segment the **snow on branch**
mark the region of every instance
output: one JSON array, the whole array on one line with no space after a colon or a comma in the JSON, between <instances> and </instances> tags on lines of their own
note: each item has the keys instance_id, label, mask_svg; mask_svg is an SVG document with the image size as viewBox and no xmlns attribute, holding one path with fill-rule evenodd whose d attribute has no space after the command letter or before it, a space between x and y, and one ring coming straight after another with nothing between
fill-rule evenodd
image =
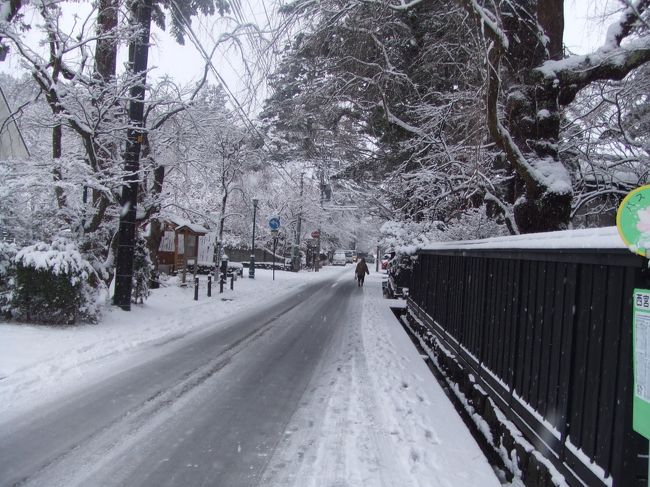
<instances>
[{"instance_id":1,"label":"snow on branch","mask_svg":"<svg viewBox=\"0 0 650 487\"><path fill-rule=\"evenodd\" d=\"M618 21L609 27L604 45L592 54L584 55L574 55L562 60L548 60L536 70L546 79L560 81L560 103L566 105L572 102L579 91L593 82L601 80L621 80L633 70L650 61L650 35L645 35L630 39L622 46L622 41L631 35L640 20L642 14L646 12L650 6L650 0L638 0L630 4L623 12Z\"/></svg>"},{"instance_id":2,"label":"snow on branch","mask_svg":"<svg viewBox=\"0 0 650 487\"><path fill-rule=\"evenodd\" d=\"M608 29L605 43L601 50L607 50L620 46L622 40L630 34L636 23L640 20L642 12L650 6L650 0L639 0L635 1L630 1L627 8L622 13L618 21L610 26Z\"/></svg>"},{"instance_id":3,"label":"snow on branch","mask_svg":"<svg viewBox=\"0 0 650 487\"><path fill-rule=\"evenodd\" d=\"M507 50L509 46L509 41L507 36L503 29L499 25L498 18L491 12L477 2L477 0L458 0L458 3L483 26L487 27L487 35L496 42L502 49Z\"/></svg>"}]
</instances>

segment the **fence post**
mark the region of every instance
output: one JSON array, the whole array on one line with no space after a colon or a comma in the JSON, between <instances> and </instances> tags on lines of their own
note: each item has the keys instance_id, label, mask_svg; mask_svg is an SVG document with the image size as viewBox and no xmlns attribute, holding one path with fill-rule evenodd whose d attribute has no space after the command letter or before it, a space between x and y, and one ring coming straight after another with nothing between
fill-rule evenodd
<instances>
[{"instance_id":1,"label":"fence post","mask_svg":"<svg viewBox=\"0 0 650 487\"><path fill-rule=\"evenodd\" d=\"M197 301L198 301L199 283L199 278L197 277L195 278L194 295L194 300Z\"/></svg>"},{"instance_id":2,"label":"fence post","mask_svg":"<svg viewBox=\"0 0 650 487\"><path fill-rule=\"evenodd\" d=\"M208 277L207 290L207 296L210 297L211 297L212 278L212 277L209 273Z\"/></svg>"}]
</instances>

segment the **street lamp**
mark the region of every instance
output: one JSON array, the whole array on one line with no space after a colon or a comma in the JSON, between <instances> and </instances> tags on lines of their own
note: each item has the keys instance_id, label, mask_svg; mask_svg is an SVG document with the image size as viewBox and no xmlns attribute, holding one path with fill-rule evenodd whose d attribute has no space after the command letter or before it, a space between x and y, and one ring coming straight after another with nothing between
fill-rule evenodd
<instances>
[{"instance_id":1,"label":"street lamp","mask_svg":"<svg viewBox=\"0 0 650 487\"><path fill-rule=\"evenodd\" d=\"M256 212L259 200L256 198L252 198L253 206L253 222L252 237L251 252L249 268L249 278L254 279L255 275L255 238L256 216Z\"/></svg>"}]
</instances>

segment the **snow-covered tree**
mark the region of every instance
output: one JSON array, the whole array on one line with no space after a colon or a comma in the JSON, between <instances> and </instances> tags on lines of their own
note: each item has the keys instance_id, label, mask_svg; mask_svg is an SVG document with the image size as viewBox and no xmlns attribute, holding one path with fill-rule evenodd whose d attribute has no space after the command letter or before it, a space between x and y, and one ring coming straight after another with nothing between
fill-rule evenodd
<instances>
[{"instance_id":1,"label":"snow-covered tree","mask_svg":"<svg viewBox=\"0 0 650 487\"><path fill-rule=\"evenodd\" d=\"M149 285L152 275L152 263L147 246L146 239L140 236L136 240L134 252L134 266L132 290L132 302L142 304L147 299L150 294Z\"/></svg>"},{"instance_id":2,"label":"snow-covered tree","mask_svg":"<svg viewBox=\"0 0 650 487\"><path fill-rule=\"evenodd\" d=\"M577 166L560 159L559 147L564 110L582 90L604 80L619 80L638 71L648 60L648 1L622 2L618 20L613 23L601 48L587 56L564 56L562 50L563 20L563 0L485 1L466 0L423 2L340 0L317 2L295 0L286 7L293 15L303 15L309 32L298 37L294 49L323 75L309 78L309 95L286 91L297 100L320 93L335 106L353 106L358 113L371 112L376 116L364 118L377 136L376 155L398 154L399 168L395 175L398 198L392 203L409 217L445 220L455 213L488 204L488 213L505 221L513 233L565 228L570 222L573 195L571 171ZM384 157L376 167L382 166L391 157Z\"/></svg>"}]
</instances>

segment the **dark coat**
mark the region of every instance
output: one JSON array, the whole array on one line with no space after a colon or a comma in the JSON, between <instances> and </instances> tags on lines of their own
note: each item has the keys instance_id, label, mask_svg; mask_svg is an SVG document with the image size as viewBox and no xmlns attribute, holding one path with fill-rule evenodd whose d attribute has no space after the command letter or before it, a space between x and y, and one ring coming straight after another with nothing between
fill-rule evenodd
<instances>
[{"instance_id":1,"label":"dark coat","mask_svg":"<svg viewBox=\"0 0 650 487\"><path fill-rule=\"evenodd\" d=\"M364 259L363 259L358 262L356 267L355 274L358 276L362 276L365 274L369 274L369 270L366 263Z\"/></svg>"}]
</instances>

